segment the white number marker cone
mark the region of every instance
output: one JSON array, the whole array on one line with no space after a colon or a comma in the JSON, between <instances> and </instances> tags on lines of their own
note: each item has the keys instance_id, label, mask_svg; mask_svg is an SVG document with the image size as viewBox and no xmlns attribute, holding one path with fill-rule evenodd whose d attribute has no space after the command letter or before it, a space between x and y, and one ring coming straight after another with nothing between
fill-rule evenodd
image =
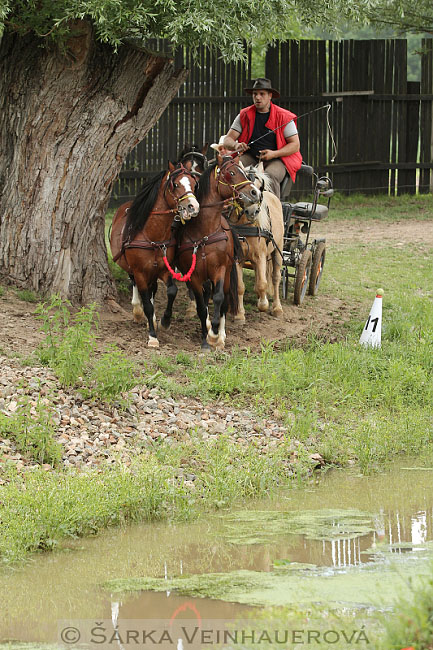
<instances>
[{"instance_id":1,"label":"white number marker cone","mask_svg":"<svg viewBox=\"0 0 433 650\"><path fill-rule=\"evenodd\" d=\"M382 301L383 289L377 289L376 296L369 315L360 338L360 343L366 346L377 347L381 347L382 307Z\"/></svg>"}]
</instances>

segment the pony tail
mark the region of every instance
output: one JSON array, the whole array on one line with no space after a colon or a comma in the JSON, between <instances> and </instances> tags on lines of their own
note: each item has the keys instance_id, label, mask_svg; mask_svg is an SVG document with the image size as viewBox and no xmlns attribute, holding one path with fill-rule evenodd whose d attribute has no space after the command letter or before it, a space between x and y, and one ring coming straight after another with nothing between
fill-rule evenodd
<instances>
[{"instance_id":1,"label":"pony tail","mask_svg":"<svg viewBox=\"0 0 433 650\"><path fill-rule=\"evenodd\" d=\"M230 228L233 239L234 253L234 260L237 261L241 262L244 260L244 256L242 248L240 242L238 234L236 233L230 225Z\"/></svg>"}]
</instances>

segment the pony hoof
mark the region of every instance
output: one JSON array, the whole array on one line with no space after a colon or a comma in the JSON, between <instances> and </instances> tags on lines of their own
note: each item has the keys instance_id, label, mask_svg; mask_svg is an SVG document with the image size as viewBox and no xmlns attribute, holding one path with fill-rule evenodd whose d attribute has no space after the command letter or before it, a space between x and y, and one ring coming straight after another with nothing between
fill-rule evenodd
<instances>
[{"instance_id":1,"label":"pony hoof","mask_svg":"<svg viewBox=\"0 0 433 650\"><path fill-rule=\"evenodd\" d=\"M167 320L163 317L160 322L160 325L163 330L169 330L171 324L171 320Z\"/></svg>"},{"instance_id":2,"label":"pony hoof","mask_svg":"<svg viewBox=\"0 0 433 650\"><path fill-rule=\"evenodd\" d=\"M215 349L218 351L223 351L225 348L225 341L221 340L218 340L217 345L216 343Z\"/></svg>"},{"instance_id":3,"label":"pony hoof","mask_svg":"<svg viewBox=\"0 0 433 650\"><path fill-rule=\"evenodd\" d=\"M149 340L147 346L150 348L159 348L159 342L157 338L150 336L149 335Z\"/></svg>"},{"instance_id":4,"label":"pony hoof","mask_svg":"<svg viewBox=\"0 0 433 650\"><path fill-rule=\"evenodd\" d=\"M210 351L212 349L208 342L207 341L203 341L201 345L201 350L205 352Z\"/></svg>"},{"instance_id":5,"label":"pony hoof","mask_svg":"<svg viewBox=\"0 0 433 650\"><path fill-rule=\"evenodd\" d=\"M267 312L269 307L269 303L267 300L262 302L260 300L257 305L259 311L262 312Z\"/></svg>"},{"instance_id":6,"label":"pony hoof","mask_svg":"<svg viewBox=\"0 0 433 650\"><path fill-rule=\"evenodd\" d=\"M133 309L133 318L134 322L139 323L144 322L145 318L144 312L142 308L138 306L134 306Z\"/></svg>"},{"instance_id":7,"label":"pony hoof","mask_svg":"<svg viewBox=\"0 0 433 650\"><path fill-rule=\"evenodd\" d=\"M246 314L239 314L238 312L238 314L234 316L234 320L239 322L240 323L245 323L246 320L245 315Z\"/></svg>"},{"instance_id":8,"label":"pony hoof","mask_svg":"<svg viewBox=\"0 0 433 650\"><path fill-rule=\"evenodd\" d=\"M214 334L212 330L211 329L208 333L207 337L207 341L210 345L214 347L216 346L219 339L219 335L218 334Z\"/></svg>"},{"instance_id":9,"label":"pony hoof","mask_svg":"<svg viewBox=\"0 0 433 650\"><path fill-rule=\"evenodd\" d=\"M185 315L188 318L194 318L197 312L196 313L196 309L195 305L192 305L187 308Z\"/></svg>"},{"instance_id":10,"label":"pony hoof","mask_svg":"<svg viewBox=\"0 0 433 650\"><path fill-rule=\"evenodd\" d=\"M271 314L273 317L278 318L282 318L283 316L283 312L282 308L274 308L276 309L272 309Z\"/></svg>"}]
</instances>

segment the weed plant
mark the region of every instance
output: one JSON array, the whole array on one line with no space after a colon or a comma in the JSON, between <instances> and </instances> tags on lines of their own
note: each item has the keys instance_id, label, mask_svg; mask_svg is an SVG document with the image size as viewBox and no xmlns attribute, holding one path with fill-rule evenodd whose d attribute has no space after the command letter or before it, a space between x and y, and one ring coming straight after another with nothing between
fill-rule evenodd
<instances>
[{"instance_id":1,"label":"weed plant","mask_svg":"<svg viewBox=\"0 0 433 650\"><path fill-rule=\"evenodd\" d=\"M89 372L84 381L87 393L91 396L96 397L110 404L119 399L120 393L129 391L136 385L137 381L135 365L131 362L115 344L108 346L101 357L93 361L92 365ZM122 401L126 404L125 400Z\"/></svg>"},{"instance_id":2,"label":"weed plant","mask_svg":"<svg viewBox=\"0 0 433 650\"><path fill-rule=\"evenodd\" d=\"M39 301L39 297L38 296L34 291L25 289L23 290L16 290L15 293L17 297L21 300L26 302L35 303Z\"/></svg>"},{"instance_id":3,"label":"weed plant","mask_svg":"<svg viewBox=\"0 0 433 650\"><path fill-rule=\"evenodd\" d=\"M33 406L27 398L19 406L16 412L10 415L6 415L0 412L0 435L13 441L18 451L26 458L40 464L45 463L55 466L60 462L62 455L61 445L55 439L55 427L49 409L40 400Z\"/></svg>"},{"instance_id":4,"label":"weed plant","mask_svg":"<svg viewBox=\"0 0 433 650\"><path fill-rule=\"evenodd\" d=\"M378 644L380 650L386 650L396 648L406 648L411 645L415 650L430 650L433 646L433 565L430 569L430 577L426 579L424 586L411 594L411 598L402 597L395 609L396 613L389 619L385 621L386 636L382 642Z\"/></svg>"}]
</instances>

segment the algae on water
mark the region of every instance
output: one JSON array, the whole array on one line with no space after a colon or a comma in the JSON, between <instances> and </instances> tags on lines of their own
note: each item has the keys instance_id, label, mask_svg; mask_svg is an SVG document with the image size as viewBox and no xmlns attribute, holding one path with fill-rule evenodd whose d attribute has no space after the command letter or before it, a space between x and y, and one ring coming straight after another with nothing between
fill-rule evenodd
<instances>
[{"instance_id":1,"label":"algae on water","mask_svg":"<svg viewBox=\"0 0 433 650\"><path fill-rule=\"evenodd\" d=\"M426 571L426 563L423 561L415 563L401 563L397 568L391 564L378 566L373 565L358 567L348 572L337 572L319 575L307 570L283 571L262 572L243 570L220 574L214 573L180 577L169 580L145 577L141 578L112 580L104 585L112 593L142 591L174 591L179 594L190 597L216 599L248 605L273 606L308 606L312 604L323 605L331 608L338 608L342 606L361 607L369 606L379 608L389 607L396 603L399 594L409 580L415 592Z\"/></svg>"},{"instance_id":2,"label":"algae on water","mask_svg":"<svg viewBox=\"0 0 433 650\"><path fill-rule=\"evenodd\" d=\"M329 509L313 510L283 512L279 511L243 511L221 515L224 526L223 532L218 531L217 535L222 535L227 543L245 545L270 543L278 537L290 535L304 535L307 539L325 541L340 539L353 539L374 532L373 515L353 509L341 510Z\"/></svg>"}]
</instances>

